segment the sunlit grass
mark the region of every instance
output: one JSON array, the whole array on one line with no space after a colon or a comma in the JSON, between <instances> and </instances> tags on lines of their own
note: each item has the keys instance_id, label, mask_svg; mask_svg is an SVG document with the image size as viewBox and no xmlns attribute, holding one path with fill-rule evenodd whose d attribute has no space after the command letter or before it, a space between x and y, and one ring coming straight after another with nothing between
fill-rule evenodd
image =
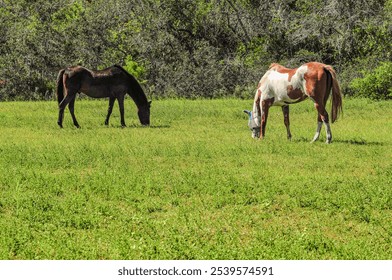
<instances>
[{"instance_id":1,"label":"sunlit grass","mask_svg":"<svg viewBox=\"0 0 392 280\"><path fill-rule=\"evenodd\" d=\"M107 101L76 101L76 115L82 128L75 129L67 111L63 129L57 128L57 105L53 102L13 102L0 104L0 259L387 259L391 257L392 217L392 168L391 161L392 135L392 103L363 100L344 100L344 117L332 126L333 144L325 145L325 132L318 143L309 144L316 128L316 115L311 101L291 106L291 117L293 141L286 141L282 112L279 108L271 108L266 140L260 141L251 140L246 117L241 110L251 108L252 100L162 100L152 102L151 128L141 127L137 119L135 105L128 99L125 107L127 128L121 129L118 108L114 108L109 128L103 125L107 108Z\"/></svg>"}]
</instances>

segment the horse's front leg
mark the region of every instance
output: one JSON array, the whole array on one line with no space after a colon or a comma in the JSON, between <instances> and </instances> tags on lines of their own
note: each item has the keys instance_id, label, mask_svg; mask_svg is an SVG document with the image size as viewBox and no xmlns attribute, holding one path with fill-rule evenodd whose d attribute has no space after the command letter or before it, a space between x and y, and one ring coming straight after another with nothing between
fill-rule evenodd
<instances>
[{"instance_id":1,"label":"horse's front leg","mask_svg":"<svg viewBox=\"0 0 392 280\"><path fill-rule=\"evenodd\" d=\"M109 98L109 105L106 119L105 120L105 125L109 125L109 119L111 115L113 108L115 100L115 98L116 97L112 96L110 97Z\"/></svg>"},{"instance_id":2,"label":"horse's front leg","mask_svg":"<svg viewBox=\"0 0 392 280\"><path fill-rule=\"evenodd\" d=\"M283 107L282 105L282 110L284 118L284 123L286 127L287 133L287 139L290 140L291 140L292 136L290 131L290 127L289 112L289 105L284 105Z\"/></svg>"},{"instance_id":3,"label":"horse's front leg","mask_svg":"<svg viewBox=\"0 0 392 280\"><path fill-rule=\"evenodd\" d=\"M272 105L274 101L274 98L269 99L260 101L261 121L261 128L260 139L263 139L265 136L266 126L268 117L269 109Z\"/></svg>"},{"instance_id":4,"label":"horse's front leg","mask_svg":"<svg viewBox=\"0 0 392 280\"><path fill-rule=\"evenodd\" d=\"M124 95L120 95L118 98L119 107L121 120L121 125L122 127L126 127L124 115Z\"/></svg>"}]
</instances>

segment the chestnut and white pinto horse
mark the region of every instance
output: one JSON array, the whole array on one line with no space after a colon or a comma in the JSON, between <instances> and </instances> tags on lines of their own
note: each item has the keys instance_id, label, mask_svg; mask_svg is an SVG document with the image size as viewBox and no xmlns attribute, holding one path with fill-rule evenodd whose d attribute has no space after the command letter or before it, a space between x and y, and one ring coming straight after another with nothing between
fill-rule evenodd
<instances>
[{"instance_id":1,"label":"chestnut and white pinto horse","mask_svg":"<svg viewBox=\"0 0 392 280\"><path fill-rule=\"evenodd\" d=\"M243 110L249 117L248 125L252 132L252 138L264 138L269 108L272 106L281 106L284 117L284 121L287 131L287 137L290 141L291 137L289 118L289 104L299 103L309 97L313 101L318 114L318 123L316 133L313 138L312 143L319 138L321 129L323 123L325 124L327 137L326 143L330 143L332 139L332 135L329 121L329 117L325 107L332 88L332 109L331 111L332 123L336 120L342 109L342 98L339 84L337 80L335 71L331 66L316 62L309 62L295 69L289 69L276 63L271 64L268 70L261 79L258 85L254 100L253 111Z\"/></svg>"}]
</instances>

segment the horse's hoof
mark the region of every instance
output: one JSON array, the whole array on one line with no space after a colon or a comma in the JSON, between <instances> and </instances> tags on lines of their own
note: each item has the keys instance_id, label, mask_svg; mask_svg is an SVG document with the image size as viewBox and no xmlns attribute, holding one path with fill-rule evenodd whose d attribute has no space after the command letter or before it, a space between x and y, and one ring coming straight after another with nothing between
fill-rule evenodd
<instances>
[{"instance_id":1,"label":"horse's hoof","mask_svg":"<svg viewBox=\"0 0 392 280\"><path fill-rule=\"evenodd\" d=\"M62 128L63 128L62 124L58 123L59 127Z\"/></svg>"},{"instance_id":2,"label":"horse's hoof","mask_svg":"<svg viewBox=\"0 0 392 280\"><path fill-rule=\"evenodd\" d=\"M319 137L315 137L315 139L314 137L310 143L314 143L318 141Z\"/></svg>"}]
</instances>

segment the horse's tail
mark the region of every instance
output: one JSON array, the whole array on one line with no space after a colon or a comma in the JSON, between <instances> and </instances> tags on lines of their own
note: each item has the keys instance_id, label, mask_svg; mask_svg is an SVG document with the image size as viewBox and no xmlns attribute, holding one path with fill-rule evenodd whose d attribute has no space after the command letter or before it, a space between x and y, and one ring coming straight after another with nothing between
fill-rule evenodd
<instances>
[{"instance_id":1,"label":"horse's tail","mask_svg":"<svg viewBox=\"0 0 392 280\"><path fill-rule=\"evenodd\" d=\"M324 68L331 77L332 79L332 107L331 111L332 123L336 121L339 115L342 111L342 96L340 87L339 83L337 79L335 70L329 65L325 65ZM326 94L329 95L330 90L331 86L329 83L327 86L328 93Z\"/></svg>"},{"instance_id":2,"label":"horse's tail","mask_svg":"<svg viewBox=\"0 0 392 280\"><path fill-rule=\"evenodd\" d=\"M64 99L64 90L63 81L63 77L65 70L66 69L61 69L58 74L56 84L57 82L56 92L58 104Z\"/></svg>"}]
</instances>

